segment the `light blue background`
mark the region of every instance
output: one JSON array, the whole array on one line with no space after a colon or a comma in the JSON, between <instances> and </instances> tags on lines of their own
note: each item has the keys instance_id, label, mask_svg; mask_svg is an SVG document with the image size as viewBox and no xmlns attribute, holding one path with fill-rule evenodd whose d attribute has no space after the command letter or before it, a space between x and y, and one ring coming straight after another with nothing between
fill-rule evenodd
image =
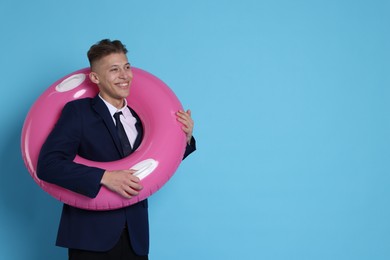
<instances>
[{"instance_id":1,"label":"light blue background","mask_svg":"<svg viewBox=\"0 0 390 260\"><path fill-rule=\"evenodd\" d=\"M1 166L0 199L0 259L66 259L66 250L54 246L61 205L36 185L25 168L20 151L20 139L23 122L30 107L42 92L56 80L78 69L88 66L86 52L90 45L103 38L120 39L128 46L131 63L158 76L172 88L185 106L193 111L198 151L185 160L171 181L150 199L151 245L150 259L284 259L310 260L331 259L390 259L390 126L389 122L390 72L390 1L365 0L273 0L123 1L43 1L4 1L0 2L0 29L1 125L0 150Z\"/></svg>"}]
</instances>

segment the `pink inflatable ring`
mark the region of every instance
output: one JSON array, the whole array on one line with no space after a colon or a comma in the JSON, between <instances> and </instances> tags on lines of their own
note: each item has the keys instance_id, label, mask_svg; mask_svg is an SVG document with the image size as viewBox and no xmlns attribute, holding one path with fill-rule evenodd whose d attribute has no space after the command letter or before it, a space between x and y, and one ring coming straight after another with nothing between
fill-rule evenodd
<instances>
[{"instance_id":1,"label":"pink inflatable ring","mask_svg":"<svg viewBox=\"0 0 390 260\"><path fill-rule=\"evenodd\" d=\"M148 197L161 188L172 176L177 169L182 160L186 144L185 135L176 119L176 113L182 106L172 90L158 78L147 72L137 68L132 68L134 78L132 82L131 93L127 99L129 106L135 110L141 119L144 130L144 135L140 147L129 156L120 160L111 162L95 162L76 156L74 162L108 170L135 169L143 187L138 196L128 199L110 191L102 186L96 198L92 199L53 184L48 183L39 179L36 172L38 157L41 147L58 119L63 107L67 102L77 99L96 96L98 89L96 85L89 80L89 68L84 68L69 75L57 81L44 92L33 105L29 112L23 125L21 147L23 159L30 174L40 187L58 200L75 207L91 210L104 210L115 209L131 205Z\"/></svg>"}]
</instances>

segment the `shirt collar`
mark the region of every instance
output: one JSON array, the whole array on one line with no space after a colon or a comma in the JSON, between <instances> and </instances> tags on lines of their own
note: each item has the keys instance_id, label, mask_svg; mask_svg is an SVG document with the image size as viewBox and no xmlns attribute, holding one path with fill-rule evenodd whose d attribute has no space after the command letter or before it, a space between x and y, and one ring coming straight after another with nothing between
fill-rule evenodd
<instances>
[{"instance_id":1,"label":"shirt collar","mask_svg":"<svg viewBox=\"0 0 390 260\"><path fill-rule=\"evenodd\" d=\"M115 113L120 112L122 112L123 115L126 119L126 116L130 113L131 115L131 113L127 107L127 101L128 100L124 99L124 106L120 109L118 109L108 102L103 98L102 98L100 94L99 95L99 96L106 105L112 117Z\"/></svg>"}]
</instances>

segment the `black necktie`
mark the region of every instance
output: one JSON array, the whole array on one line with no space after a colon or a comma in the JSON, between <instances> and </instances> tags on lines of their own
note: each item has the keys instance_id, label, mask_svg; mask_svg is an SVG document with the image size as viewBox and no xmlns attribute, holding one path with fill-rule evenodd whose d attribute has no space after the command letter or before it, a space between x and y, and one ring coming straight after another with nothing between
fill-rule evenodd
<instances>
[{"instance_id":1,"label":"black necktie","mask_svg":"<svg viewBox=\"0 0 390 260\"><path fill-rule=\"evenodd\" d=\"M118 112L114 114L114 116L116 123L116 127L120 140L122 147L123 153L125 157L129 155L132 151L132 148L129 141L123 126L120 120L120 116L122 113L123 112Z\"/></svg>"}]
</instances>

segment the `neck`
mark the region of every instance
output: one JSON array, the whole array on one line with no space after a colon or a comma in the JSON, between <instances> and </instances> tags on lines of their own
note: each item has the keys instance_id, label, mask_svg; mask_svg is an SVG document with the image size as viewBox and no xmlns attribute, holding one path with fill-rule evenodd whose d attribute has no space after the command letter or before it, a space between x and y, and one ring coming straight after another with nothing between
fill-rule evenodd
<instances>
[{"instance_id":1,"label":"neck","mask_svg":"<svg viewBox=\"0 0 390 260\"><path fill-rule=\"evenodd\" d=\"M100 97L105 100L105 101L109 103L116 108L119 109L123 108L127 103L125 99L124 98L122 99L118 99L108 98L103 95L100 94L102 93L99 93Z\"/></svg>"}]
</instances>

